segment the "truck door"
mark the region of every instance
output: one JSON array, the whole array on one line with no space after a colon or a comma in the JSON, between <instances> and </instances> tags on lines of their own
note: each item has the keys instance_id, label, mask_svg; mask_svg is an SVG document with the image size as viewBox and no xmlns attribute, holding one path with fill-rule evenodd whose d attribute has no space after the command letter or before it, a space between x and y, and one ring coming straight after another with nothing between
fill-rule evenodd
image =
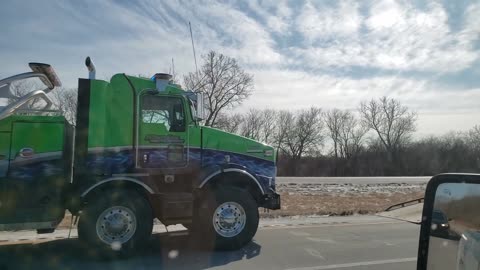
<instances>
[{"instance_id":1,"label":"truck door","mask_svg":"<svg viewBox=\"0 0 480 270\"><path fill-rule=\"evenodd\" d=\"M185 107L184 100L179 97L145 95L141 97L140 107L138 143L137 154L137 168L167 169L182 168L188 166L188 133L186 128Z\"/></svg>"},{"instance_id":2,"label":"truck door","mask_svg":"<svg viewBox=\"0 0 480 270\"><path fill-rule=\"evenodd\" d=\"M64 122L14 122L11 137L8 173L2 180L3 197L0 214L2 218L1 223L47 222L56 220L63 216L62 195L66 181L62 154L64 138Z\"/></svg>"}]
</instances>

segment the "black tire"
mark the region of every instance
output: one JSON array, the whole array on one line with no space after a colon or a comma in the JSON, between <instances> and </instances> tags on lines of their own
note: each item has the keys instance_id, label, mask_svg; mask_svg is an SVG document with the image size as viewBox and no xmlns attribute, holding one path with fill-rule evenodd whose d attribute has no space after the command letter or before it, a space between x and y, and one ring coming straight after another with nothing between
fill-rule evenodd
<instances>
[{"instance_id":1,"label":"black tire","mask_svg":"<svg viewBox=\"0 0 480 270\"><path fill-rule=\"evenodd\" d=\"M257 203L249 192L240 188L224 186L217 187L217 189L207 193L202 202L198 210L198 215L194 223L194 235L200 238L201 243L215 250L233 250L238 249L250 242L256 233L259 222L259 216ZM214 217L216 209L222 204L231 202L236 203L242 207L244 211L246 219L244 223L245 225L239 233L233 236L225 237L218 233L214 226Z\"/></svg>"},{"instance_id":2,"label":"black tire","mask_svg":"<svg viewBox=\"0 0 480 270\"><path fill-rule=\"evenodd\" d=\"M117 190L119 191L107 191L97 194L94 198L90 199L87 205L82 211L78 227L78 235L80 240L95 248L92 253L97 255L106 256L127 256L132 255L135 251L140 250L150 237L153 229L153 217L151 208L145 197L134 191ZM108 209L112 209L112 207L126 210L130 213L134 215L134 220L135 228L133 233L130 237L123 239L124 243L116 242L109 244L103 241L97 230L97 222L102 214Z\"/></svg>"}]
</instances>

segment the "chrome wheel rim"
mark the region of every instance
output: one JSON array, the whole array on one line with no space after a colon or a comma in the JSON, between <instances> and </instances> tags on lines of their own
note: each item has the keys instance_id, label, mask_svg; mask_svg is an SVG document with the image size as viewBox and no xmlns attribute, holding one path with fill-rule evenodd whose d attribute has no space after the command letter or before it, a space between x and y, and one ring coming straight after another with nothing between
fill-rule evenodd
<instances>
[{"instance_id":1,"label":"chrome wheel rim","mask_svg":"<svg viewBox=\"0 0 480 270\"><path fill-rule=\"evenodd\" d=\"M125 243L132 238L135 233L136 229L136 218L132 210L128 208L121 206L113 206L103 211L99 216L96 223L96 231L99 238L105 243L110 245L115 244L121 244Z\"/></svg>"},{"instance_id":2,"label":"chrome wheel rim","mask_svg":"<svg viewBox=\"0 0 480 270\"><path fill-rule=\"evenodd\" d=\"M245 226L246 222L246 215L243 207L239 204L235 202L225 202L218 206L214 212L213 217L213 226L216 232L220 235L224 237L233 237L237 235L242 232Z\"/></svg>"}]
</instances>

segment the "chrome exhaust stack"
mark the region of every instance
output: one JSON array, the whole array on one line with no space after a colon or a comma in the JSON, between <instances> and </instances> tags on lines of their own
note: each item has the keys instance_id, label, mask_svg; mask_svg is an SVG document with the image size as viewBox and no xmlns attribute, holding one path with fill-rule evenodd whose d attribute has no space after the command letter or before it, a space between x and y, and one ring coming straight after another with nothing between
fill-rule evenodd
<instances>
[{"instance_id":1,"label":"chrome exhaust stack","mask_svg":"<svg viewBox=\"0 0 480 270\"><path fill-rule=\"evenodd\" d=\"M95 79L96 75L96 71L95 66L93 62L90 57L87 57L85 61L85 64L89 72L89 74L88 78L92 80Z\"/></svg>"}]
</instances>

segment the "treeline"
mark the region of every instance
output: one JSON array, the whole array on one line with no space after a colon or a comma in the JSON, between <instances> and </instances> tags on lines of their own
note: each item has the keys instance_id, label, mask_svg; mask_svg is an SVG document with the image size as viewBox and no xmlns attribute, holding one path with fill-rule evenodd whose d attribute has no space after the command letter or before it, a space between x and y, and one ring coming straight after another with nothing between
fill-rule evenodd
<instances>
[{"instance_id":1,"label":"treeline","mask_svg":"<svg viewBox=\"0 0 480 270\"><path fill-rule=\"evenodd\" d=\"M467 132L452 132L447 134L416 139L412 137L416 129L417 115L395 99L385 97L361 103L358 110L354 111L336 109L324 111L316 107L295 111L264 109L266 110L252 109L243 114L220 115L213 126L224 130L267 143L275 147L279 153L278 168L278 176L412 176L433 175L444 172L480 172L480 126L476 126Z\"/></svg>"}]
</instances>

